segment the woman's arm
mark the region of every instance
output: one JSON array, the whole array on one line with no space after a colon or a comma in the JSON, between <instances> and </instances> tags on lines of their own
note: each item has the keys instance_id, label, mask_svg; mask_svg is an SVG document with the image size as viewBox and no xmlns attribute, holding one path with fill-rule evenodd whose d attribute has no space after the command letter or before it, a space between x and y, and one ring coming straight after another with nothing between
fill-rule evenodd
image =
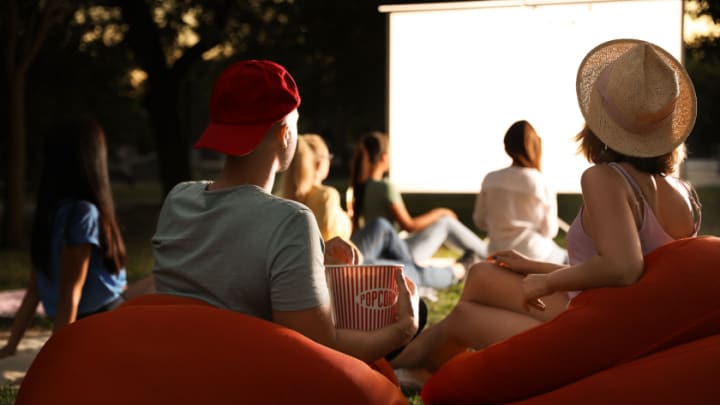
<instances>
[{"instance_id":1,"label":"woman's arm","mask_svg":"<svg viewBox=\"0 0 720 405\"><path fill-rule=\"evenodd\" d=\"M89 266L91 251L91 244L79 244L77 245L66 245L62 250L60 260L61 271L60 272L60 279L59 296L56 316L54 322L54 332L71 323L76 320L78 307L81 299L82 289L86 279Z\"/></svg>"},{"instance_id":2,"label":"woman's arm","mask_svg":"<svg viewBox=\"0 0 720 405\"><path fill-rule=\"evenodd\" d=\"M586 170L582 177L583 205L583 228L593 238L597 255L583 263L555 271L546 275L530 275L525 280L525 292L528 299L538 298L556 291L570 291L613 286L625 286L635 283L642 274L644 264L642 251L636 223L630 203L635 197L630 195L631 191L622 177L607 165L598 165Z\"/></svg>"},{"instance_id":3,"label":"woman's arm","mask_svg":"<svg viewBox=\"0 0 720 405\"><path fill-rule=\"evenodd\" d=\"M276 323L295 330L317 342L367 362L375 361L396 348L408 343L419 327L413 315L410 289L415 290L410 280L406 280L402 274L398 273L398 284L400 288L400 293L398 299L398 320L389 326L371 331L336 329L332 322L330 305L324 305L306 310L294 311L273 311L273 318Z\"/></svg>"},{"instance_id":4,"label":"woman's arm","mask_svg":"<svg viewBox=\"0 0 720 405\"><path fill-rule=\"evenodd\" d=\"M538 261L530 259L514 250L505 250L501 251L495 252L491 256L487 258L488 262L496 264L499 266L520 274L545 274L567 267L566 265L561 265L561 264Z\"/></svg>"},{"instance_id":5,"label":"woman's arm","mask_svg":"<svg viewBox=\"0 0 720 405\"><path fill-rule=\"evenodd\" d=\"M10 329L10 335L6 344L0 351L0 359L15 354L19 343L24 335L31 321L39 302L39 298L35 274L31 271L30 283Z\"/></svg>"},{"instance_id":6,"label":"woman's arm","mask_svg":"<svg viewBox=\"0 0 720 405\"><path fill-rule=\"evenodd\" d=\"M446 208L437 208L413 218L409 213L403 201L401 200L391 204L390 209L393 216L403 229L409 232L415 232L423 229L430 225L443 216L450 216L454 218L457 218L456 214L451 210Z\"/></svg>"}]
</instances>

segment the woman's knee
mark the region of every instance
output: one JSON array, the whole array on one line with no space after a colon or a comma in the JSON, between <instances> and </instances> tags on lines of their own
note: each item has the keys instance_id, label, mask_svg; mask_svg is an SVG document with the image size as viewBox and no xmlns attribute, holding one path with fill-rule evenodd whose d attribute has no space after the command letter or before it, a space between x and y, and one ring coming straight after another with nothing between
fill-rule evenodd
<instances>
[{"instance_id":1,"label":"woman's knee","mask_svg":"<svg viewBox=\"0 0 720 405\"><path fill-rule=\"evenodd\" d=\"M488 304L489 298L496 295L499 282L500 282L502 277L507 277L507 270L500 268L494 264L486 262L479 262L471 266L466 276L465 283L461 299L467 300L475 303Z\"/></svg>"},{"instance_id":2,"label":"woman's knee","mask_svg":"<svg viewBox=\"0 0 720 405\"><path fill-rule=\"evenodd\" d=\"M480 287L487 283L493 276L491 274L496 266L490 263L486 262L477 262L470 267L466 275L465 287L471 286L474 287Z\"/></svg>"},{"instance_id":3,"label":"woman's knee","mask_svg":"<svg viewBox=\"0 0 720 405\"><path fill-rule=\"evenodd\" d=\"M448 228L453 225L453 224L456 220L453 218L449 216L440 216L436 221L437 226L440 226L446 229L450 229Z\"/></svg>"}]
</instances>

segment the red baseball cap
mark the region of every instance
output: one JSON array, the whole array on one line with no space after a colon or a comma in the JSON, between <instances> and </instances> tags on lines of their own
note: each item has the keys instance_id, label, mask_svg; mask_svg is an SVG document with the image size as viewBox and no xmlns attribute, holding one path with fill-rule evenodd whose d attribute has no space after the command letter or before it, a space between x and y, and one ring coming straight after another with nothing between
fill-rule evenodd
<instances>
[{"instance_id":1,"label":"red baseball cap","mask_svg":"<svg viewBox=\"0 0 720 405\"><path fill-rule=\"evenodd\" d=\"M228 155L243 156L252 152L273 124L300 106L300 97L295 81L285 68L275 62L264 60L248 60L235 63L225 69L215 81L212 91L210 105L210 123L193 147L211 149Z\"/></svg>"}]
</instances>

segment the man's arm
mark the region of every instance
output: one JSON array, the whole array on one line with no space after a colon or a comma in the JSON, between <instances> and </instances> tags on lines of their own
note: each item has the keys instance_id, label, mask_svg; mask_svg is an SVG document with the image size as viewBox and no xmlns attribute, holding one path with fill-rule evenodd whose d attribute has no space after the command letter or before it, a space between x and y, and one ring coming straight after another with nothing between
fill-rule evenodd
<instances>
[{"instance_id":1,"label":"man's arm","mask_svg":"<svg viewBox=\"0 0 720 405\"><path fill-rule=\"evenodd\" d=\"M400 293L398 299L398 318L396 322L386 327L370 331L343 329L336 329L332 322L330 305L323 305L305 310L293 311L273 311L274 322L295 330L317 342L367 362L375 361L398 347L408 343L417 330L418 326L413 314L410 289L415 289L407 285L403 275L398 272L398 284L400 288Z\"/></svg>"}]
</instances>

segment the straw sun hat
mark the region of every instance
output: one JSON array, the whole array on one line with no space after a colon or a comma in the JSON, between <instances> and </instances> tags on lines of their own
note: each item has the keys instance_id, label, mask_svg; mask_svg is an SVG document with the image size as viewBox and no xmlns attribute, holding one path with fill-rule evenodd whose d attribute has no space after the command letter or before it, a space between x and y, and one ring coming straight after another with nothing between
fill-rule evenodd
<instances>
[{"instance_id":1,"label":"straw sun hat","mask_svg":"<svg viewBox=\"0 0 720 405\"><path fill-rule=\"evenodd\" d=\"M600 44L588 53L580 65L577 76L576 89L580 108L588 126L598 138L610 148L625 155L639 157L656 157L670 152L685 141L694 126L696 115L696 97L693 85L683 66L669 53L656 45L644 41L632 39L619 39Z\"/></svg>"}]
</instances>

